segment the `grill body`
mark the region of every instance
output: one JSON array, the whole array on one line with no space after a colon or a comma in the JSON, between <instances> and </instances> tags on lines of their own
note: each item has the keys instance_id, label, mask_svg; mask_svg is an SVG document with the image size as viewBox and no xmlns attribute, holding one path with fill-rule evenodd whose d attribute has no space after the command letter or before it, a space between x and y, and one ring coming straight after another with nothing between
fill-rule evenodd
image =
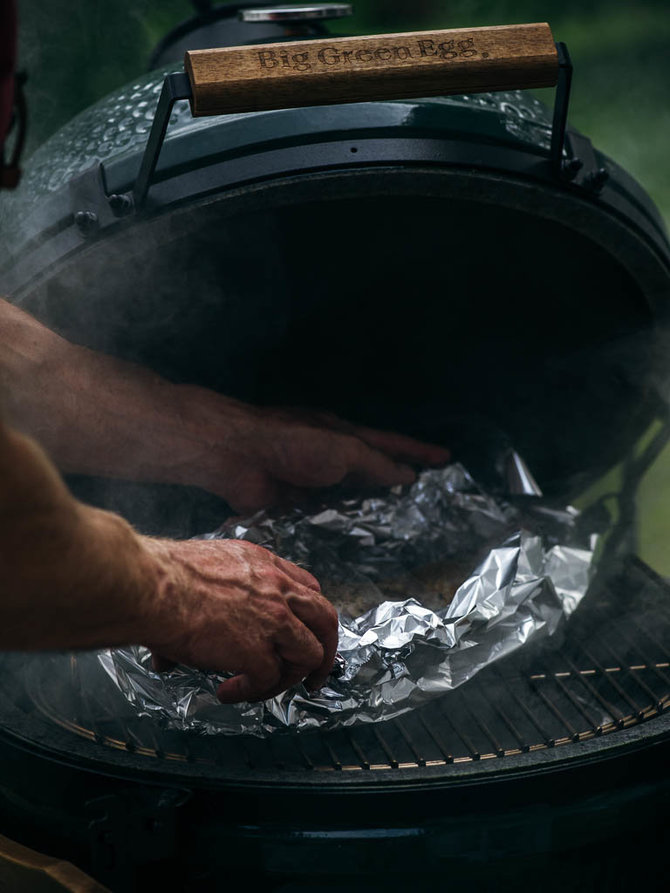
<instances>
[{"instance_id":1,"label":"grill body","mask_svg":"<svg viewBox=\"0 0 670 893\"><path fill-rule=\"evenodd\" d=\"M595 590L560 640L549 640L481 673L472 683L398 720L326 734L279 735L265 741L249 738L208 738L161 730L151 721L132 716L121 702L100 713L101 671L73 661L74 680L41 659L3 657L0 817L28 844L73 860L116 890L141 889L145 879L163 871L175 890L190 889L190 881L218 891L222 875L244 878L252 865L269 885L332 883L343 889L354 883L386 885L401 876L407 882L434 883L443 871L460 882L489 883L492 870L504 889L512 889L528 864L549 873L548 889L559 889L581 863L584 889L598 889L610 877L645 877L654 848L667 844L667 763L670 745L668 629L667 587L637 561L622 569L616 584Z\"/></svg>"}]
</instances>

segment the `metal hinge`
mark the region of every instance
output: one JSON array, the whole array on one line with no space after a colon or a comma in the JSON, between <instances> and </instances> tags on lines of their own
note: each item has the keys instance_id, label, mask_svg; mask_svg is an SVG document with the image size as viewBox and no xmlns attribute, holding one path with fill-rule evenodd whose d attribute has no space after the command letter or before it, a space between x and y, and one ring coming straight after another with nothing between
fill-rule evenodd
<instances>
[{"instance_id":1,"label":"metal hinge","mask_svg":"<svg viewBox=\"0 0 670 893\"><path fill-rule=\"evenodd\" d=\"M557 179L570 181L575 185L595 193L600 192L609 177L608 171L598 163L591 140L574 130L568 131L568 116L573 68L566 44L559 41L556 45L559 62L559 69L554 106L550 152L550 162L553 174Z\"/></svg>"}]
</instances>

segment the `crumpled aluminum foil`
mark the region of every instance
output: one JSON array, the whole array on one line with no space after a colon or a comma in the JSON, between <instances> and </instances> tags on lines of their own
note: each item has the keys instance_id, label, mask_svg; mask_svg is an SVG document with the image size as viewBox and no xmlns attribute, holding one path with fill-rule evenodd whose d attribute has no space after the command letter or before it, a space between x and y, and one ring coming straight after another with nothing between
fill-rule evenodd
<instances>
[{"instance_id":1,"label":"crumpled aluminum foil","mask_svg":"<svg viewBox=\"0 0 670 893\"><path fill-rule=\"evenodd\" d=\"M460 463L422 473L412 486L394 488L383 496L340 500L328 507L296 509L276 519L263 512L246 521L236 520L207 537L246 539L271 548L283 557L309 567L318 578L364 581L380 588L380 604L354 620L340 615L338 664L324 689L311 694L301 685L261 704L221 705L216 698L216 689L224 677L181 666L164 675L153 672L147 648L131 647L98 653L104 669L132 705L143 715L154 717L169 727L211 734L253 734L261 737L282 729L328 729L393 718L448 690L461 685L487 665L511 653L539 634L553 634L562 617L571 614L584 596L593 570L595 537L578 534L578 512L571 507L557 509L544 503L539 488L519 455L512 451L505 458L505 496L483 492ZM427 562L453 557L493 538L499 540L457 590L449 606L432 611L415 598L384 600L383 579Z\"/></svg>"}]
</instances>

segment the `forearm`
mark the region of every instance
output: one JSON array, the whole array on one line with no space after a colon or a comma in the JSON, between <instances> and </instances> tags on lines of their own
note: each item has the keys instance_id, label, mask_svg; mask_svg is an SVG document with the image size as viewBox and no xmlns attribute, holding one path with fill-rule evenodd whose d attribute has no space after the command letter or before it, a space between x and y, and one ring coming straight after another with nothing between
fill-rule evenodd
<instances>
[{"instance_id":1,"label":"forearm","mask_svg":"<svg viewBox=\"0 0 670 893\"><path fill-rule=\"evenodd\" d=\"M192 390L201 390L172 384L148 369L70 343L24 312L0 299L0 396L9 422L39 441L61 471L171 483L197 483L197 462L203 462L202 414L193 412ZM218 404L212 411L222 413L235 406L234 402L213 393L210 398Z\"/></svg>"},{"instance_id":2,"label":"forearm","mask_svg":"<svg viewBox=\"0 0 670 893\"><path fill-rule=\"evenodd\" d=\"M0 625L0 649L90 648L138 641L148 635L151 613L162 590L164 575L160 564L129 525L117 516L84 506L72 498L41 448L28 438L5 427L0 420Z\"/></svg>"},{"instance_id":3,"label":"forearm","mask_svg":"<svg viewBox=\"0 0 670 893\"><path fill-rule=\"evenodd\" d=\"M38 440L62 471L150 482L198 486L226 499L235 511L244 513L297 500L309 489L344 484L387 486L414 481L414 471L406 463L441 464L450 458L447 450L400 435L352 425L326 413L255 407L195 385L171 383L143 367L69 343L17 308L0 299L0 404L4 400L9 420Z\"/></svg>"},{"instance_id":4,"label":"forearm","mask_svg":"<svg viewBox=\"0 0 670 893\"><path fill-rule=\"evenodd\" d=\"M280 559L267 550L246 542L155 540L139 536L119 517L75 502L41 448L30 439L4 427L0 419L0 650L87 649L140 643L152 649L159 666L174 662L236 674L217 689L220 699L226 702L271 698L304 679L308 686L319 688L331 670L338 639L337 613L321 594L317 581L305 570Z\"/></svg>"}]
</instances>

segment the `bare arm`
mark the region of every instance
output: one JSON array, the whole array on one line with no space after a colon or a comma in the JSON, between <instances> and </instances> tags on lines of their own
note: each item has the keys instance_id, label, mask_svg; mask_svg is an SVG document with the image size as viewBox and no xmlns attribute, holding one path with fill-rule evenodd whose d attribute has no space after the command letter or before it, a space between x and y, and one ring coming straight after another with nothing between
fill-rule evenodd
<instances>
[{"instance_id":1,"label":"bare arm","mask_svg":"<svg viewBox=\"0 0 670 893\"><path fill-rule=\"evenodd\" d=\"M184 456L195 451L200 435L191 413L187 413L187 389L171 384L149 370L68 342L28 314L0 298L0 388L8 421L40 442L61 471L93 474L139 480L169 480L180 475L174 465L175 455Z\"/></svg>"},{"instance_id":2,"label":"bare arm","mask_svg":"<svg viewBox=\"0 0 670 893\"><path fill-rule=\"evenodd\" d=\"M237 542L179 542L141 537L118 515L84 506L72 497L41 448L35 442L0 422L0 649L13 650L108 647L132 643L146 644L160 657L208 669L237 673L221 686L219 696L224 702L268 698L305 679L309 686L320 687L331 668L337 644L337 615L310 574L252 544Z\"/></svg>"},{"instance_id":3,"label":"bare arm","mask_svg":"<svg viewBox=\"0 0 670 893\"><path fill-rule=\"evenodd\" d=\"M226 499L239 512L277 504L310 488L344 483L390 485L411 481L415 475L407 463L440 464L450 458L447 450L392 433L350 425L330 415L253 407L200 387L175 384L142 367L71 344L16 307L0 299L0 392L5 396L7 416L12 424L38 439L62 471L139 480L200 486Z\"/></svg>"},{"instance_id":4,"label":"bare arm","mask_svg":"<svg viewBox=\"0 0 670 893\"><path fill-rule=\"evenodd\" d=\"M337 643L337 615L310 574L252 544L236 542L179 542L141 537L120 517L75 502L40 446L0 422L0 649L85 648L137 643L149 646L158 658L237 674L220 688L219 696L226 701L262 699L277 694L303 678L316 689L331 669ZM309 488L345 482L388 484L411 480L414 472L403 462L439 463L448 459L448 452L398 435L352 426L330 415L255 408L198 387L175 385L140 367L71 344L7 302L0 300L0 393L12 424L38 439L62 470L140 480L198 485L222 496L241 512L269 505Z\"/></svg>"}]
</instances>

